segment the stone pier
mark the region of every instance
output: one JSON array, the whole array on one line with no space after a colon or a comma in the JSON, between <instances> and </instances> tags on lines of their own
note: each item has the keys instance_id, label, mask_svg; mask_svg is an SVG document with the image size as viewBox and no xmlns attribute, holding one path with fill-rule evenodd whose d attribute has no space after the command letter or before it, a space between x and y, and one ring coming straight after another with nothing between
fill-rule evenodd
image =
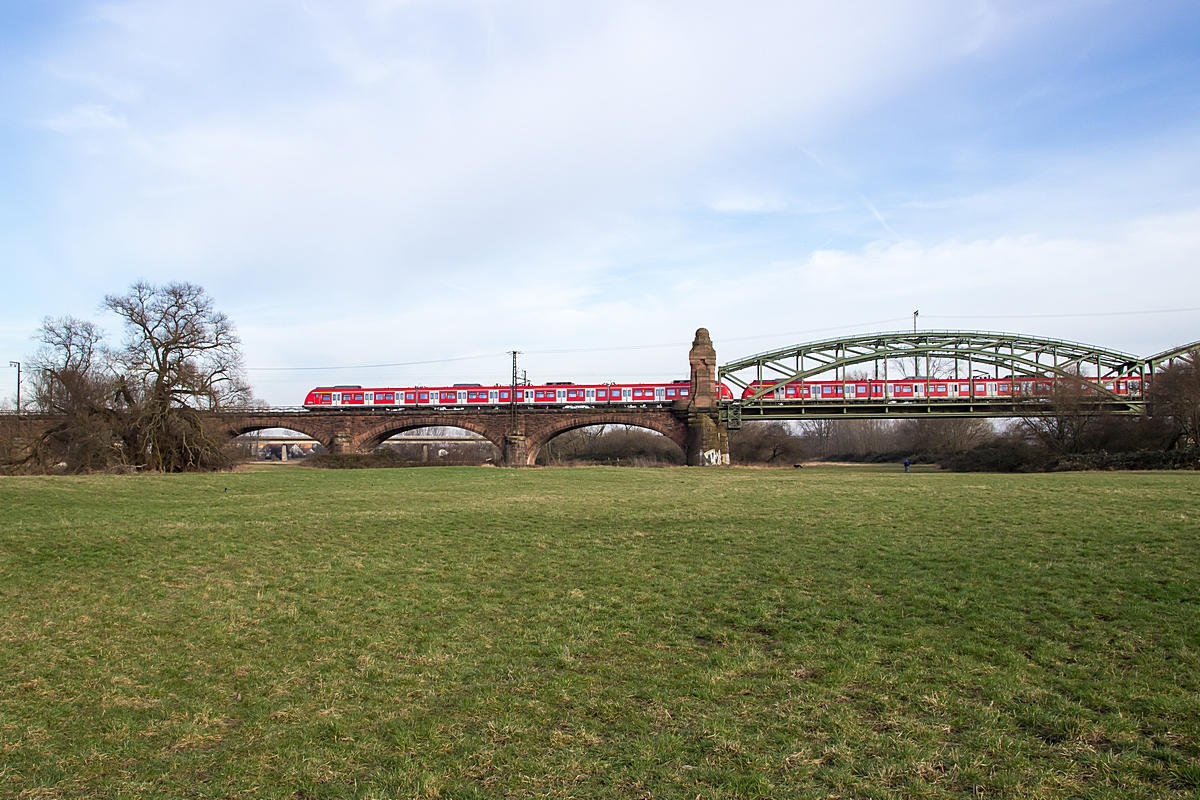
<instances>
[{"instance_id":1,"label":"stone pier","mask_svg":"<svg viewBox=\"0 0 1200 800\"><path fill-rule=\"evenodd\" d=\"M719 399L716 389L717 373L716 353L707 328L698 328L689 356L691 375L691 385L686 409L688 433L688 441L686 451L686 463L690 466L727 466L730 462L728 428L720 421L718 405Z\"/></svg>"}]
</instances>

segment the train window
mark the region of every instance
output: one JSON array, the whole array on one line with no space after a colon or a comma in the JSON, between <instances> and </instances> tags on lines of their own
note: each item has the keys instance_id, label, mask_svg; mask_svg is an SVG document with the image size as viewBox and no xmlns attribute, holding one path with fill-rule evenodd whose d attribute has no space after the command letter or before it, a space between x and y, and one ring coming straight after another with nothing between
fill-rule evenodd
<instances>
[{"instance_id":1,"label":"train window","mask_svg":"<svg viewBox=\"0 0 1200 800\"><path fill-rule=\"evenodd\" d=\"M675 397L676 395L676 390L672 388L668 388L666 391L666 396L671 397Z\"/></svg>"},{"instance_id":2,"label":"train window","mask_svg":"<svg viewBox=\"0 0 1200 800\"><path fill-rule=\"evenodd\" d=\"M425 402L429 400L429 392L419 392L419 399L421 402Z\"/></svg>"},{"instance_id":3,"label":"train window","mask_svg":"<svg viewBox=\"0 0 1200 800\"><path fill-rule=\"evenodd\" d=\"M679 394L682 398L684 396L688 396L689 392L689 388L682 388L679 390Z\"/></svg>"},{"instance_id":4,"label":"train window","mask_svg":"<svg viewBox=\"0 0 1200 800\"><path fill-rule=\"evenodd\" d=\"M597 389L597 399L607 399L607 389Z\"/></svg>"},{"instance_id":5,"label":"train window","mask_svg":"<svg viewBox=\"0 0 1200 800\"><path fill-rule=\"evenodd\" d=\"M501 390L499 393L499 399L504 400L509 400L509 391L505 390Z\"/></svg>"},{"instance_id":6,"label":"train window","mask_svg":"<svg viewBox=\"0 0 1200 800\"><path fill-rule=\"evenodd\" d=\"M331 394L327 393L323 393L320 397L321 402L331 402Z\"/></svg>"}]
</instances>

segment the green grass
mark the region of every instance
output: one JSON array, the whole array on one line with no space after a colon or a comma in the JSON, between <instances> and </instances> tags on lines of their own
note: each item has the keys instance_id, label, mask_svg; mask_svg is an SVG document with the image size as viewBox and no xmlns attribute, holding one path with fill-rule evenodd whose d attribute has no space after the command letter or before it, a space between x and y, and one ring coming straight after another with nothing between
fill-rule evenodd
<instances>
[{"instance_id":1,"label":"green grass","mask_svg":"<svg viewBox=\"0 0 1200 800\"><path fill-rule=\"evenodd\" d=\"M1200 474L953 475L839 467L797 470L576 469L527 471L461 468L349 471L282 469L223 475L0 479L0 796L53 797L910 797L1194 797L1200 782Z\"/></svg>"}]
</instances>

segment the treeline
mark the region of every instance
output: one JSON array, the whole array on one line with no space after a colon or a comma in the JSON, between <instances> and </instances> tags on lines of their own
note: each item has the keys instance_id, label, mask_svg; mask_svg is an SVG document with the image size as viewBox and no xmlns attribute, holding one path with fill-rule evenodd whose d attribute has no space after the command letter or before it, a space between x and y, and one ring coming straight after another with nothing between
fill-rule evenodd
<instances>
[{"instance_id":1,"label":"treeline","mask_svg":"<svg viewBox=\"0 0 1200 800\"><path fill-rule=\"evenodd\" d=\"M101 307L119 319L125 335L119 344L108 343L102 329L93 322L69 316L45 319L39 332L39 350L28 360L33 411L54 416L60 421L30 441L23 438L19 420L0 436L0 469L9 472L140 470L175 472L226 467L235 457L226 435L212 429L207 412L251 403L251 392L244 376L239 339L229 318L217 310L203 288L186 282L157 286L138 281L124 294L106 296Z\"/></svg>"}]
</instances>

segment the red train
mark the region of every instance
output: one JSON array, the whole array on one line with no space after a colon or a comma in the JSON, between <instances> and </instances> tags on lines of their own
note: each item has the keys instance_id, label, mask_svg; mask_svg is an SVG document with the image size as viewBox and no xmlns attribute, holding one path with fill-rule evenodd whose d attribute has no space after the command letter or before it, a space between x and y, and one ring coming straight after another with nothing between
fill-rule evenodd
<instances>
[{"instance_id":1,"label":"red train","mask_svg":"<svg viewBox=\"0 0 1200 800\"><path fill-rule=\"evenodd\" d=\"M761 397L762 401L800 402L841 401L923 401L989 399L1048 397L1053 393L1055 377L1051 376L1024 376L993 378L977 376L973 378L905 378L893 380L857 379L790 382ZM1104 378L1100 386L1122 397L1141 397L1143 389L1141 378L1134 376ZM742 398L748 399L763 386L770 386L774 383L754 381L743 391ZM1095 378L1083 380L1092 384L1097 383Z\"/></svg>"},{"instance_id":2,"label":"red train","mask_svg":"<svg viewBox=\"0 0 1200 800\"><path fill-rule=\"evenodd\" d=\"M507 385L456 384L442 387L379 387L345 386L319 387L309 391L303 405L311 409L327 407L355 407L395 408L428 406L453 407L510 405L513 388ZM689 396L690 382L685 380L668 383L608 383L598 384L550 383L515 387L516 403L533 406L608 405L660 405L673 403ZM734 396L727 386L717 384L721 399L731 400Z\"/></svg>"},{"instance_id":3,"label":"red train","mask_svg":"<svg viewBox=\"0 0 1200 800\"><path fill-rule=\"evenodd\" d=\"M794 381L780 386L757 401L782 403L864 401L886 402L909 401L962 401L1049 397L1054 392L1054 376L1026 376L991 378L977 376L970 379L937 378L863 379ZM507 385L458 384L438 387L365 387L358 385L319 387L310 391L303 402L305 408L346 407L399 408L410 407L457 407L510 405L513 388ZM560 382L515 387L516 403L528 406L667 405L688 398L690 383L685 380L668 383L621 383L579 384ZM1121 397L1140 398L1144 390L1141 379L1135 376L1107 378L1097 385ZM749 399L761 387L772 383L753 381L742 392L742 399ZM734 400L732 391L723 383L716 386L720 400Z\"/></svg>"}]
</instances>

